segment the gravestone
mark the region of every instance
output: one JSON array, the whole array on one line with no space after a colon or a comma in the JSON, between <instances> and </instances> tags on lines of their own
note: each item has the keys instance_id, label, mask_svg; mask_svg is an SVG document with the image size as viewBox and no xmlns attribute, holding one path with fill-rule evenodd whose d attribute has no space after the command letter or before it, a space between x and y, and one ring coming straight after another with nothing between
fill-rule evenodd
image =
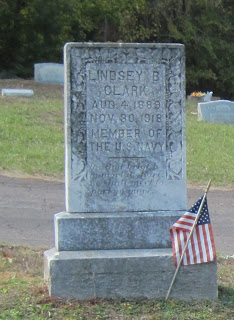
<instances>
[{"instance_id":1,"label":"gravestone","mask_svg":"<svg viewBox=\"0 0 234 320\"><path fill-rule=\"evenodd\" d=\"M55 63L36 63L38 64L34 64L34 79L36 82L50 84L59 84L63 85L64 83L64 66L63 64Z\"/></svg>"},{"instance_id":2,"label":"gravestone","mask_svg":"<svg viewBox=\"0 0 234 320\"><path fill-rule=\"evenodd\" d=\"M207 102L211 101L213 93L212 91L207 91L206 95L204 96L202 100L203 102Z\"/></svg>"},{"instance_id":3,"label":"gravestone","mask_svg":"<svg viewBox=\"0 0 234 320\"><path fill-rule=\"evenodd\" d=\"M12 89L4 88L6 89L2 89L2 96L21 96L32 97L34 95L34 91L30 89Z\"/></svg>"},{"instance_id":4,"label":"gravestone","mask_svg":"<svg viewBox=\"0 0 234 320\"><path fill-rule=\"evenodd\" d=\"M186 210L186 167L185 144L185 67L184 46L179 44L132 44L70 43L65 46L65 123L66 155L65 159L66 197L66 212L55 214L55 248L45 252L45 277L51 295L78 299L109 298L144 298L165 297L175 270L173 262L169 229ZM210 263L182 269L175 284L171 295L179 299L217 299L216 264Z\"/></svg>"},{"instance_id":5,"label":"gravestone","mask_svg":"<svg viewBox=\"0 0 234 320\"><path fill-rule=\"evenodd\" d=\"M199 121L203 120L209 122L219 123L230 124L234 124L234 102L227 100L216 100L218 101L214 101L203 103L198 103L198 119Z\"/></svg>"}]
</instances>

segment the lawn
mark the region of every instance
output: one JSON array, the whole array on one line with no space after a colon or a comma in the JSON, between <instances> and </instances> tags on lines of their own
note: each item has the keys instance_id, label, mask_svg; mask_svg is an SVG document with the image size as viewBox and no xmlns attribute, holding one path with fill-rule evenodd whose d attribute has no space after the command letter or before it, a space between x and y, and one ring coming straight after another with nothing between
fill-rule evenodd
<instances>
[{"instance_id":1,"label":"lawn","mask_svg":"<svg viewBox=\"0 0 234 320\"><path fill-rule=\"evenodd\" d=\"M223 320L234 319L234 259L230 257L226 258L218 257L218 272L219 298L217 301L187 302L181 302L169 299L166 303L164 299L143 300L139 301L127 301L95 300L80 302L72 300L60 299L51 298L48 294L47 289L43 280L43 250L34 250L29 248L19 247L0 246L0 319L9 320L23 319L36 320L46 319L63 320L91 320L95 319L144 320L209 320L221 319Z\"/></svg>"},{"instance_id":2,"label":"lawn","mask_svg":"<svg viewBox=\"0 0 234 320\"><path fill-rule=\"evenodd\" d=\"M0 172L4 173L19 174L29 174L42 177L48 177L56 179L62 179L64 172L64 143L63 120L63 87L58 85L49 85L41 84L28 80L0 80L0 88L8 87L29 88L34 90L35 95L31 98L21 98L5 97L1 96L0 101ZM201 122L197 122L197 103L188 101L186 105L186 113L187 117L186 126L187 150L187 179L190 184L201 184L206 185L210 178L212 179L212 184L218 186L233 186L234 178L234 126Z\"/></svg>"},{"instance_id":3,"label":"lawn","mask_svg":"<svg viewBox=\"0 0 234 320\"><path fill-rule=\"evenodd\" d=\"M190 303L174 301L169 299L167 303L163 300L131 301L120 301L98 300L79 302L71 300L57 299L49 297L46 286L43 280L43 250L33 250L29 248L0 246L0 319L8 320L23 319L37 320L44 319L61 319L65 320L76 319L106 319L179 320L234 319L234 257L218 257L218 271L219 299L215 301L190 302ZM57 179L63 179L64 163L63 110L63 86L57 86L37 84L28 80L0 80L0 88L6 87L32 88L35 93L34 98L22 98L0 97L0 174L23 175L27 174L39 177ZM193 102L187 102L186 106L187 122L187 175L189 183L206 185L211 177L215 186L233 187L234 175L234 126L198 122L196 111L197 104Z\"/></svg>"},{"instance_id":4,"label":"lawn","mask_svg":"<svg viewBox=\"0 0 234 320\"><path fill-rule=\"evenodd\" d=\"M8 85L12 87L28 87L33 89L35 94L34 98L12 97L0 97L0 167L2 172L8 172L17 174L24 173L40 176L47 176L57 178L62 178L64 167L64 153L63 122L63 90L62 86L47 85L34 83L34 81L24 80L12 80L7 82L0 79L0 86L5 87Z\"/></svg>"},{"instance_id":5,"label":"lawn","mask_svg":"<svg viewBox=\"0 0 234 320\"><path fill-rule=\"evenodd\" d=\"M204 183L212 177L212 184L219 186L233 186L234 180L234 125L217 124L213 123L207 123L203 121L197 121L197 103L187 101L186 107L187 119L186 123L187 127L186 133L187 143L187 178L190 183Z\"/></svg>"}]
</instances>

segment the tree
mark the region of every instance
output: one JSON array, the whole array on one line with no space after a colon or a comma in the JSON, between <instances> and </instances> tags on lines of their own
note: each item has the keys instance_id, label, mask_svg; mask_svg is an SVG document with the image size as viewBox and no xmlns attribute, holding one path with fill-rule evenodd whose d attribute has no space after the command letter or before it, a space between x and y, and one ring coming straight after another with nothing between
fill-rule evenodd
<instances>
[{"instance_id":1,"label":"tree","mask_svg":"<svg viewBox=\"0 0 234 320\"><path fill-rule=\"evenodd\" d=\"M6 70L11 73L15 73L15 69L16 70L20 69L22 58L19 51L21 45L20 36L22 28L22 25L20 17L20 11L25 5L24 1L20 0L0 0L0 22L1 20L0 29L0 64L1 70Z\"/></svg>"},{"instance_id":2,"label":"tree","mask_svg":"<svg viewBox=\"0 0 234 320\"><path fill-rule=\"evenodd\" d=\"M64 43L72 41L113 41L136 42L174 42L183 43L186 47L187 92L198 90L212 90L215 94L231 98L234 94L234 22L233 18L234 8L234 0L99 0L52 0L48 1L34 0L0 0L0 68L22 77L31 76L33 72L33 64L37 62L62 62Z\"/></svg>"}]
</instances>

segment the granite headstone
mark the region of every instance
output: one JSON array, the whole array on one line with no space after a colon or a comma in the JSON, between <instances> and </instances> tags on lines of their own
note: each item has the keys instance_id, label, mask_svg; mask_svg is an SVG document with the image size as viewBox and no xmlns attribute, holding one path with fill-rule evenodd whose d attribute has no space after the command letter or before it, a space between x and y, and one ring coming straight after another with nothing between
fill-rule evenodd
<instances>
[{"instance_id":1,"label":"granite headstone","mask_svg":"<svg viewBox=\"0 0 234 320\"><path fill-rule=\"evenodd\" d=\"M66 112L69 125L66 138L66 164L67 212L116 212L170 210L182 210L186 208L186 174L185 159L184 76L184 64L181 53L181 47L145 46L133 47L106 45L105 49L96 48L92 46L80 47L68 45L66 59L70 70L67 70Z\"/></svg>"},{"instance_id":2,"label":"granite headstone","mask_svg":"<svg viewBox=\"0 0 234 320\"><path fill-rule=\"evenodd\" d=\"M50 295L55 296L80 299L107 298L146 298L165 297L175 270L172 257L171 240L169 230L173 223L186 211L185 107L185 63L184 46L178 44L70 43L65 46L65 133L66 156L65 163L66 175L66 212L55 214L55 248L45 252L45 278L48 283ZM170 296L180 299L217 299L216 263L192 266L189 270L182 270Z\"/></svg>"}]
</instances>

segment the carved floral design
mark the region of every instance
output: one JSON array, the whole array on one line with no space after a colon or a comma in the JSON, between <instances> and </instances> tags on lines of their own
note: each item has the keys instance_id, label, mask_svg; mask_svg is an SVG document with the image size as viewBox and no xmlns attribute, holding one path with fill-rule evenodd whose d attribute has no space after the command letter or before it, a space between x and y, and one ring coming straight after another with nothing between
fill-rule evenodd
<instances>
[{"instance_id":1,"label":"carved floral design","mask_svg":"<svg viewBox=\"0 0 234 320\"><path fill-rule=\"evenodd\" d=\"M96 64L105 63L138 64L142 63L161 64L165 64L166 74L166 78L165 82L166 88L166 178L169 180L177 180L181 179L183 174L182 166L183 152L182 154L183 134L182 130L183 126L183 118L182 111L183 107L184 83L181 72L184 68L184 62L181 49L161 46L155 47L107 47L105 48L101 47L72 47L70 51L71 89L71 134L72 156L72 165L73 179L85 179L85 172L87 160L87 144L86 111L86 63L92 63Z\"/></svg>"}]
</instances>

